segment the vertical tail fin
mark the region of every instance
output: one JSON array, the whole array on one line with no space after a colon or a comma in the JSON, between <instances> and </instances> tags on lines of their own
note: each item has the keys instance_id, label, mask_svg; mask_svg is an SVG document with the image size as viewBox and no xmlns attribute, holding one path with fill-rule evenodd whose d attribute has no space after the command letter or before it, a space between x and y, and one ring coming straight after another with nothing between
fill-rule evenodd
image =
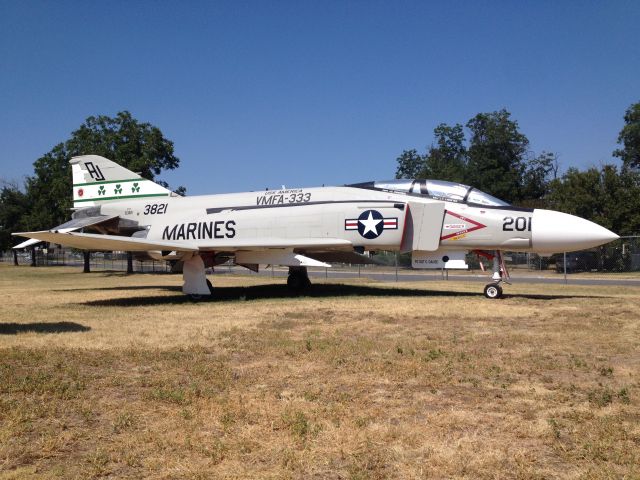
<instances>
[{"instance_id":1,"label":"vertical tail fin","mask_svg":"<svg viewBox=\"0 0 640 480\"><path fill-rule=\"evenodd\" d=\"M96 155L86 155L71 158L70 162L72 166L73 182L73 191L74 209L102 204L106 202L149 197L158 197L169 196L173 193L165 188L103 157Z\"/></svg>"}]
</instances>

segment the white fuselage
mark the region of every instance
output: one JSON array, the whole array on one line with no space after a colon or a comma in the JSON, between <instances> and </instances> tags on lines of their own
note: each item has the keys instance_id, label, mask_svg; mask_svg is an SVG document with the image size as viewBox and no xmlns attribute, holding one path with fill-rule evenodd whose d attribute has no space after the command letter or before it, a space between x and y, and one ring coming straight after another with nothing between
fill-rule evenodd
<instances>
[{"instance_id":1,"label":"white fuselage","mask_svg":"<svg viewBox=\"0 0 640 480\"><path fill-rule=\"evenodd\" d=\"M122 218L136 222L147 231L146 238L150 240L187 241L199 247L219 246L221 252L226 246L241 242L261 241L265 239L340 238L366 250L401 250L403 246L403 234L410 204L444 203L445 215L428 219L429 227L438 232L439 248L448 250L499 249L514 251L535 251L548 253L582 249L603 243L603 239L610 239L611 232L591 222L566 214L545 210L473 205L436 199L417 195L352 187L322 187L318 188L299 188L240 193L113 202L101 206L102 214L118 215ZM374 218L360 217L368 211L379 212Z\"/></svg>"}]
</instances>

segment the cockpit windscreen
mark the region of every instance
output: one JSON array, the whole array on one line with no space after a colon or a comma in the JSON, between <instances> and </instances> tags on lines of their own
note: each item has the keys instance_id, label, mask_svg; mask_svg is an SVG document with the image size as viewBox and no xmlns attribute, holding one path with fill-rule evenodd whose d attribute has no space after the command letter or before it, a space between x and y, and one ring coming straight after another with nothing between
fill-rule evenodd
<instances>
[{"instance_id":1,"label":"cockpit windscreen","mask_svg":"<svg viewBox=\"0 0 640 480\"><path fill-rule=\"evenodd\" d=\"M398 180L379 181L348 185L352 187L364 188L421 195L442 200L489 206L509 206L509 204L486 193L466 185L447 181L418 179L414 180L408 179L402 179Z\"/></svg>"}]
</instances>

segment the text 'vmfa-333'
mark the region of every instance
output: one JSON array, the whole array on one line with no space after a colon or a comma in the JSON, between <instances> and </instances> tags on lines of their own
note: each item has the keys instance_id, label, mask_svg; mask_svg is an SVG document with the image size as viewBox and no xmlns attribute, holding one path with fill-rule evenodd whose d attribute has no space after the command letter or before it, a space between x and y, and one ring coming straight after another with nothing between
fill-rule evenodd
<instances>
[{"instance_id":1,"label":"text 'vmfa-333'","mask_svg":"<svg viewBox=\"0 0 640 480\"><path fill-rule=\"evenodd\" d=\"M597 246L619 238L616 234L594 223L575 216L555 211L514 207L470 186L435 180L406 180L376 181L333 187L285 189L256 192L181 197L103 157L88 155L72 158L74 212L71 220L50 230L14 234L32 238L18 247L45 241L82 249L144 252L156 259L183 261L184 293L195 296L211 294L211 285L204 270L232 259L235 263L257 271L260 265L281 265L289 267L288 285L295 289L309 287L307 267L331 267L329 262L372 263L366 252L381 250L411 252L413 268L466 268L465 255L471 250L493 262L492 280L484 289L486 297L497 298L502 295L502 284L508 277L501 251L506 250L546 254L579 250Z\"/></svg>"}]
</instances>

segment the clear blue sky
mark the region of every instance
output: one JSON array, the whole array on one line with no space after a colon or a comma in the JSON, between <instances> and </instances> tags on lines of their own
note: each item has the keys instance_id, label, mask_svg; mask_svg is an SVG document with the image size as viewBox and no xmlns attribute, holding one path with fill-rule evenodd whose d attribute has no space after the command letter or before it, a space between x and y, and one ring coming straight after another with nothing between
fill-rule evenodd
<instances>
[{"instance_id":1,"label":"clear blue sky","mask_svg":"<svg viewBox=\"0 0 640 480\"><path fill-rule=\"evenodd\" d=\"M137 119L155 124L174 142L182 167L161 176L173 186L186 185L189 194L243 191L279 186L309 186L394 177L396 156L404 149L424 149L432 140L432 130L439 122L464 123L475 114L507 107L530 140L532 151L558 151L563 169L609 163L626 107L640 100L640 1L518 1L490 2L322 1L188 2L166 1L0 1L0 178L13 181L32 173L32 162L65 138L89 116L130 110Z\"/></svg>"}]
</instances>

